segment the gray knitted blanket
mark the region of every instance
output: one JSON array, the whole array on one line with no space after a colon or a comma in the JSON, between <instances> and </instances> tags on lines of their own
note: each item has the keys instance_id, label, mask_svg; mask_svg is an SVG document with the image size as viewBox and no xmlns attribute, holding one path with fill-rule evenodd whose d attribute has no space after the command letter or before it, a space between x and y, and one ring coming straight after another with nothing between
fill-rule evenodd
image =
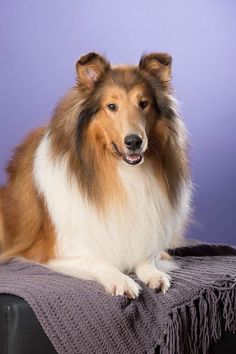
<instances>
[{"instance_id":1,"label":"gray knitted blanket","mask_svg":"<svg viewBox=\"0 0 236 354\"><path fill-rule=\"evenodd\" d=\"M150 289L139 282L143 289L138 299L132 300L122 296L114 297L107 295L99 285L91 281L84 281L51 271L36 264L24 262L16 260L0 265L0 293L7 293L20 296L31 306L48 337L59 354L115 353L135 354L154 353L156 347L160 345L160 353L165 354L207 353L210 343L220 339L222 331L227 330L236 333L236 250L229 247L200 246L177 250L174 256L180 269L172 271L172 286L166 294L158 293Z\"/></svg>"}]
</instances>

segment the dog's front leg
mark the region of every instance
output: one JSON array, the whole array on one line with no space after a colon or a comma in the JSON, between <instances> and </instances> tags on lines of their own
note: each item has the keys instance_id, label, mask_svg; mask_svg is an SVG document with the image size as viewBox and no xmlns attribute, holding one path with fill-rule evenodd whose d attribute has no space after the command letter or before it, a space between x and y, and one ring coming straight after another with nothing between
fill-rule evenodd
<instances>
[{"instance_id":1,"label":"dog's front leg","mask_svg":"<svg viewBox=\"0 0 236 354\"><path fill-rule=\"evenodd\" d=\"M88 280L93 280L99 283L104 286L105 290L109 293L113 295L126 295L130 298L137 298L141 289L139 285L131 278L123 273L115 267L110 263L92 256L79 256L81 257L57 259L54 259L48 262L46 266L55 271L59 272L76 277L81 279Z\"/></svg>"},{"instance_id":2,"label":"dog's front leg","mask_svg":"<svg viewBox=\"0 0 236 354\"><path fill-rule=\"evenodd\" d=\"M163 293L167 293L166 292L170 286L170 276L162 271L158 270L155 265L155 262L152 258L148 260L141 263L136 266L135 272L138 278L151 288L154 289L160 289Z\"/></svg>"}]
</instances>

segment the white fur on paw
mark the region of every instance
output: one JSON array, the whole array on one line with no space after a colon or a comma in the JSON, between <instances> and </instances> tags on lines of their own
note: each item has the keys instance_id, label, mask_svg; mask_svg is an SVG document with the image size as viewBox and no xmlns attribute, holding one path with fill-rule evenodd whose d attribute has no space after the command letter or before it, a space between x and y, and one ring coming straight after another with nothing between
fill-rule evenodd
<instances>
[{"instance_id":1,"label":"white fur on paw","mask_svg":"<svg viewBox=\"0 0 236 354\"><path fill-rule=\"evenodd\" d=\"M143 275L140 271L138 277L147 285L151 288L154 289L158 289L162 291L165 294L168 289L169 289L170 285L170 281L171 279L169 275L163 272L156 269L157 270L151 270L148 272L144 272Z\"/></svg>"},{"instance_id":2,"label":"white fur on paw","mask_svg":"<svg viewBox=\"0 0 236 354\"><path fill-rule=\"evenodd\" d=\"M111 276L108 278L103 279L103 284L107 292L112 295L125 295L132 299L137 298L141 290L141 288L133 279L128 276L124 274L118 274L120 275L115 275Z\"/></svg>"}]
</instances>

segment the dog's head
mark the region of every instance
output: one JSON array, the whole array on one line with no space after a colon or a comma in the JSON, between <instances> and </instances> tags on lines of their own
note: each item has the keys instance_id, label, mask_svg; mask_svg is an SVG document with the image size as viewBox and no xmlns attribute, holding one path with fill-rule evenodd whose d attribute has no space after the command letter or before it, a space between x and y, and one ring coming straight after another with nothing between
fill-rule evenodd
<instances>
[{"instance_id":1,"label":"dog's head","mask_svg":"<svg viewBox=\"0 0 236 354\"><path fill-rule=\"evenodd\" d=\"M79 154L81 154L84 144L94 146L97 144L105 151L111 154L117 159L123 159L127 164L134 165L138 164L142 162L149 143L149 139L163 115L168 119L174 114L169 96L170 87L171 65L171 58L168 54L162 53L154 53L142 56L138 66L121 66L111 67L108 61L102 56L96 53L90 53L81 57L76 64L77 72L77 87L83 99L81 110L79 116L77 132L77 145Z\"/></svg>"}]
</instances>

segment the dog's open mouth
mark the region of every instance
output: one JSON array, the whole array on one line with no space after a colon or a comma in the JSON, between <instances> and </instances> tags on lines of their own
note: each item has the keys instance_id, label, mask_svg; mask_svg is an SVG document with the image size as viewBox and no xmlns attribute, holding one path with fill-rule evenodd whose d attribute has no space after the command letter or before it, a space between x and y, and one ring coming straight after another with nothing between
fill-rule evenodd
<instances>
[{"instance_id":1,"label":"dog's open mouth","mask_svg":"<svg viewBox=\"0 0 236 354\"><path fill-rule=\"evenodd\" d=\"M142 162L144 157L143 154L134 153L124 154L120 152L116 144L113 142L112 144L114 152L116 153L116 155L122 158L124 162L125 162L131 165L136 165Z\"/></svg>"},{"instance_id":2,"label":"dog's open mouth","mask_svg":"<svg viewBox=\"0 0 236 354\"><path fill-rule=\"evenodd\" d=\"M133 154L122 155L123 160L127 163L133 165L135 165L139 163L143 160L143 155L141 154L131 153Z\"/></svg>"}]
</instances>

